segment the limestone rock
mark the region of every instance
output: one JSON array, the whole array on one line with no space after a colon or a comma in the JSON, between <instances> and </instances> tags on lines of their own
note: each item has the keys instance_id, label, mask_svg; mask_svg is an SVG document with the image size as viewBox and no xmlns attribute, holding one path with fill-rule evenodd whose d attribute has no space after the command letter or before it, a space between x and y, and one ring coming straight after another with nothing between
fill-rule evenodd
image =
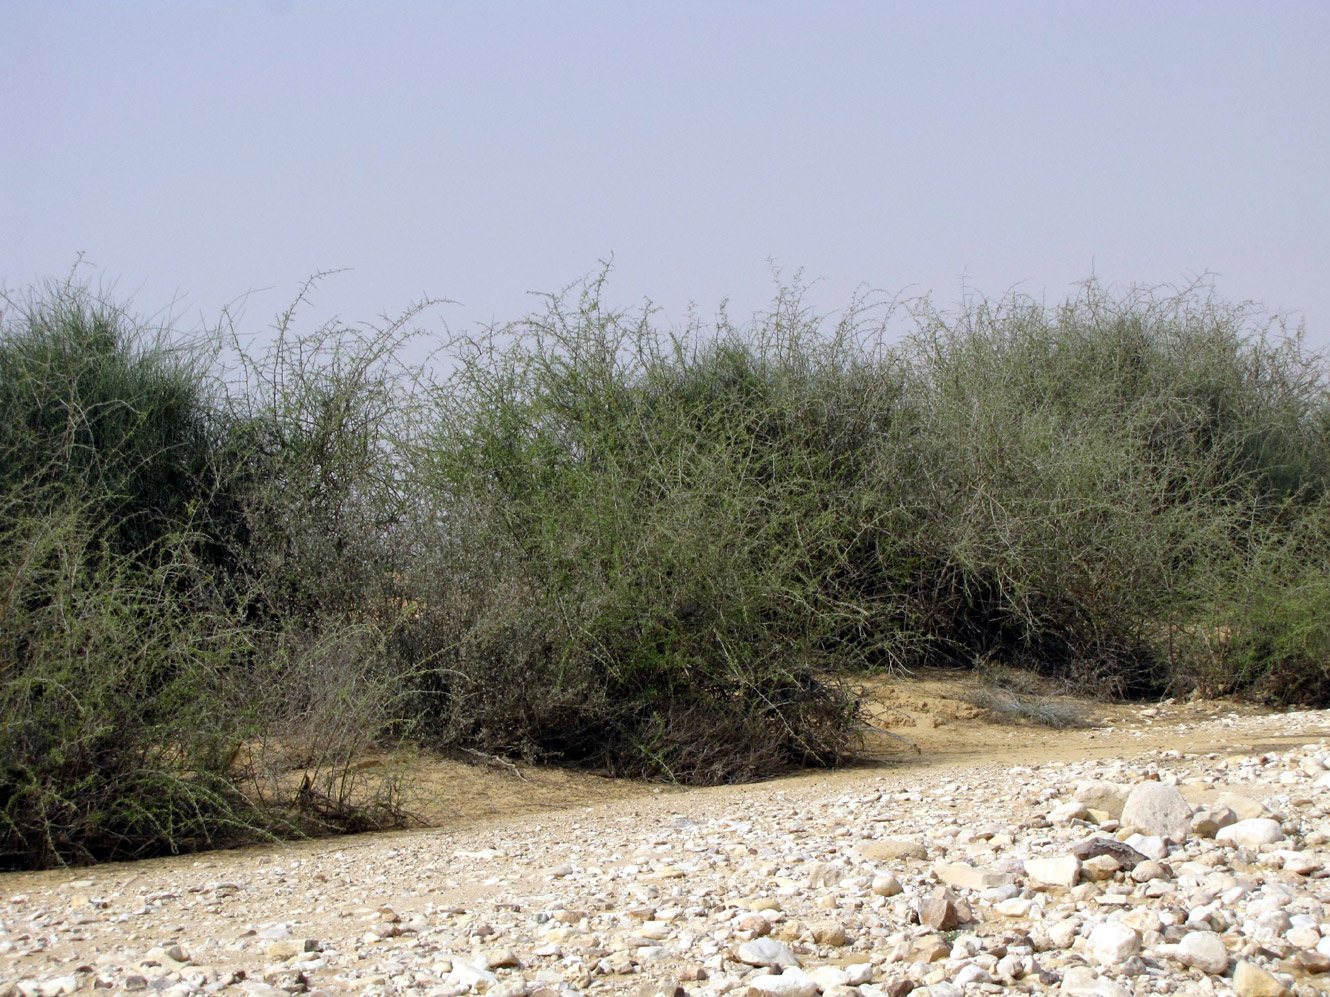
<instances>
[{"instance_id":1,"label":"limestone rock","mask_svg":"<svg viewBox=\"0 0 1330 997\"><path fill-rule=\"evenodd\" d=\"M1135 784L1124 805L1120 819L1123 825L1136 827L1146 834L1168 837L1177 842L1184 842L1190 829L1192 809L1176 786L1161 782L1146 781Z\"/></svg>"},{"instance_id":2,"label":"limestone rock","mask_svg":"<svg viewBox=\"0 0 1330 997\"><path fill-rule=\"evenodd\" d=\"M1269 818L1256 817L1243 819L1218 831L1216 840L1229 843L1239 847L1255 850L1264 844L1271 844L1284 839L1285 835L1279 822Z\"/></svg>"},{"instance_id":3,"label":"limestone rock","mask_svg":"<svg viewBox=\"0 0 1330 997\"><path fill-rule=\"evenodd\" d=\"M791 966L778 975L770 974L761 974L748 980L749 992L770 997L816 997L819 991L817 983L800 969Z\"/></svg>"},{"instance_id":4,"label":"limestone rock","mask_svg":"<svg viewBox=\"0 0 1330 997\"><path fill-rule=\"evenodd\" d=\"M1207 973L1215 975L1223 974L1228 968L1228 952L1219 934L1212 931L1193 931L1185 935L1177 947L1176 956L1179 962Z\"/></svg>"},{"instance_id":5,"label":"limestone rock","mask_svg":"<svg viewBox=\"0 0 1330 997\"><path fill-rule=\"evenodd\" d=\"M1117 966L1140 951L1140 938L1135 930L1117 921L1107 921L1096 926L1087 940L1087 952L1093 960L1102 966Z\"/></svg>"},{"instance_id":6,"label":"limestone rock","mask_svg":"<svg viewBox=\"0 0 1330 997\"><path fill-rule=\"evenodd\" d=\"M1215 802L1215 806L1228 808L1233 811L1238 820L1269 816L1269 810L1262 802L1248 796L1234 793L1221 793Z\"/></svg>"},{"instance_id":7,"label":"limestone rock","mask_svg":"<svg viewBox=\"0 0 1330 997\"><path fill-rule=\"evenodd\" d=\"M903 892L903 888L896 876L889 873L877 875L872 881L871 890L874 895L884 897L890 897L898 895Z\"/></svg>"},{"instance_id":8,"label":"limestone rock","mask_svg":"<svg viewBox=\"0 0 1330 997\"><path fill-rule=\"evenodd\" d=\"M1027 879L1033 888L1053 888L1069 890L1075 885L1079 878L1081 863L1077 857L1071 854L1057 857L1026 859L1024 863Z\"/></svg>"},{"instance_id":9,"label":"limestone rock","mask_svg":"<svg viewBox=\"0 0 1330 997\"><path fill-rule=\"evenodd\" d=\"M964 863L939 863L933 870L940 882L954 889L984 890L1013 884L1015 880L1014 875L968 865Z\"/></svg>"},{"instance_id":10,"label":"limestone rock","mask_svg":"<svg viewBox=\"0 0 1330 997\"><path fill-rule=\"evenodd\" d=\"M1084 804L1087 808L1106 812L1111 819L1120 819L1124 807L1131 787L1103 780L1084 780L1076 785L1074 799Z\"/></svg>"},{"instance_id":11,"label":"limestone rock","mask_svg":"<svg viewBox=\"0 0 1330 997\"><path fill-rule=\"evenodd\" d=\"M859 847L859 853L863 858L873 861L889 861L905 859L914 859L923 860L927 858L927 850L921 842L912 839L888 838L864 842Z\"/></svg>"},{"instance_id":12,"label":"limestone rock","mask_svg":"<svg viewBox=\"0 0 1330 997\"><path fill-rule=\"evenodd\" d=\"M1238 962L1233 974L1233 990L1240 997L1288 997L1289 991L1270 973L1251 962L1244 960Z\"/></svg>"},{"instance_id":13,"label":"limestone rock","mask_svg":"<svg viewBox=\"0 0 1330 997\"><path fill-rule=\"evenodd\" d=\"M763 967L799 967L799 960L788 946L768 936L739 944L736 950L736 956L739 961L749 965Z\"/></svg>"}]
</instances>

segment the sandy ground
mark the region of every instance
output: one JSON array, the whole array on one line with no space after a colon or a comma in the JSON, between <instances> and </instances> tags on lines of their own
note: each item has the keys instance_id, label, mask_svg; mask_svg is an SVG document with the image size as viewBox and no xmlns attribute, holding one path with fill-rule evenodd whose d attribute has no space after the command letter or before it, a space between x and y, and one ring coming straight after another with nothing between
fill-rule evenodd
<instances>
[{"instance_id":1,"label":"sandy ground","mask_svg":"<svg viewBox=\"0 0 1330 997\"><path fill-rule=\"evenodd\" d=\"M1235 721L1278 715L1255 704L1224 700L1165 701L1161 703L1104 703L1046 692L1051 700L1082 714L1087 727L1060 730L997 717L964 699L974 680L956 672L931 672L904 678L876 679L863 687L868 717L875 730L865 730L863 748L855 762L836 772L814 771L792 774L771 782L857 780L868 771L886 772L952 768L979 761L1023 764L1092 759L1157 750L1228 753L1272 750L1330 733L1330 729L1281 733L1277 725L1263 725L1255 738L1247 725ZM501 761L424 759L412 764L407 806L432 827L460 826L545 811L579 807L662 792L659 784L605 778L589 773L542 766L512 765Z\"/></svg>"},{"instance_id":2,"label":"sandy ground","mask_svg":"<svg viewBox=\"0 0 1330 997\"><path fill-rule=\"evenodd\" d=\"M618 803L653 802L679 794L723 794L795 790L814 784L834 793L838 784L857 786L867 776L882 775L913 779L929 771L952 772L983 764L1025 765L1137 756L1157 750L1228 754L1277 750L1330 734L1330 719L1323 723L1280 724L1280 714L1248 702L1198 700L1155 703L1108 703L1058 696L1050 697L1080 712L1088 726L1061 730L995 717L964 699L974 680L963 673L935 672L872 681L861 689L871 725L856 761L836 770L804 770L749 786L688 789L643 781L607 778L590 772L468 756L412 758L402 778L404 807L420 821L416 829L357 836L354 842L442 830L473 831L501 829L517 819ZM79 878L79 869L26 873L0 873L0 887L11 891L34 889ZM253 846L217 854L262 855L269 852L290 854L327 849L336 842L317 840ZM201 856L185 855L125 864L124 868L187 868L198 862Z\"/></svg>"}]
</instances>

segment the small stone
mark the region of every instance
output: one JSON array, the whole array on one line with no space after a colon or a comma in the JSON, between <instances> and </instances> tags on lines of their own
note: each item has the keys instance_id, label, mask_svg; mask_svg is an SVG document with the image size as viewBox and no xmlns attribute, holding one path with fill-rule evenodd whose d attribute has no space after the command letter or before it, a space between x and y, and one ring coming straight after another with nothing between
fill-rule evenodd
<instances>
[{"instance_id":1,"label":"small stone","mask_svg":"<svg viewBox=\"0 0 1330 997\"><path fill-rule=\"evenodd\" d=\"M1216 840L1256 851L1262 844L1271 844L1284 839L1285 835L1279 822L1273 819L1256 817L1244 819L1219 830L1216 835Z\"/></svg>"},{"instance_id":2,"label":"small stone","mask_svg":"<svg viewBox=\"0 0 1330 997\"><path fill-rule=\"evenodd\" d=\"M818 993L818 986L808 975L798 968L792 967L784 970L780 975L762 974L748 980L749 993L774 997L815 997Z\"/></svg>"},{"instance_id":3,"label":"small stone","mask_svg":"<svg viewBox=\"0 0 1330 997\"><path fill-rule=\"evenodd\" d=\"M1219 934L1212 931L1193 931L1185 935L1177 947L1176 956L1179 962L1207 973L1215 975L1223 974L1228 968L1228 952Z\"/></svg>"},{"instance_id":4,"label":"small stone","mask_svg":"<svg viewBox=\"0 0 1330 997\"><path fill-rule=\"evenodd\" d=\"M888 897L899 895L903 891L903 887L895 876L889 873L885 873L874 877L871 886L872 893L877 896Z\"/></svg>"},{"instance_id":5,"label":"small stone","mask_svg":"<svg viewBox=\"0 0 1330 997\"><path fill-rule=\"evenodd\" d=\"M963 863L939 863L933 870L939 881L954 889L983 890L1012 884L1016 878L1011 874L998 872L973 866Z\"/></svg>"},{"instance_id":6,"label":"small stone","mask_svg":"<svg viewBox=\"0 0 1330 997\"><path fill-rule=\"evenodd\" d=\"M941 935L929 934L915 940L910 947L907 958L913 962L930 963L946 959L950 955L951 947Z\"/></svg>"},{"instance_id":7,"label":"small stone","mask_svg":"<svg viewBox=\"0 0 1330 997\"><path fill-rule=\"evenodd\" d=\"M971 963L962 967L956 974L951 981L955 986L963 988L971 984L984 984L994 982L992 976L980 966Z\"/></svg>"},{"instance_id":8,"label":"small stone","mask_svg":"<svg viewBox=\"0 0 1330 997\"><path fill-rule=\"evenodd\" d=\"M1269 814L1268 808L1261 802L1252 798L1238 794L1230 793L1223 793L1216 799L1215 806L1231 809L1239 820L1261 817Z\"/></svg>"},{"instance_id":9,"label":"small stone","mask_svg":"<svg viewBox=\"0 0 1330 997\"><path fill-rule=\"evenodd\" d=\"M520 968L521 962L510 948L502 947L491 950L486 959L489 969L506 968ZM645 937L651 938L650 934Z\"/></svg>"},{"instance_id":10,"label":"small stone","mask_svg":"<svg viewBox=\"0 0 1330 997\"><path fill-rule=\"evenodd\" d=\"M859 846L859 853L863 858L873 861L889 861L905 859L923 860L927 858L927 850L923 844L915 840L898 838L889 838L865 842Z\"/></svg>"},{"instance_id":11,"label":"small stone","mask_svg":"<svg viewBox=\"0 0 1330 997\"><path fill-rule=\"evenodd\" d=\"M1087 941L1087 951L1093 960L1102 966L1116 966L1137 953L1140 949L1140 939L1136 931L1126 925L1116 921L1107 921L1093 928Z\"/></svg>"},{"instance_id":12,"label":"small stone","mask_svg":"<svg viewBox=\"0 0 1330 997\"><path fill-rule=\"evenodd\" d=\"M844 925L837 921L814 922L810 927L814 940L818 944L827 945L837 947L845 945L847 941L847 933Z\"/></svg>"},{"instance_id":13,"label":"small stone","mask_svg":"<svg viewBox=\"0 0 1330 997\"><path fill-rule=\"evenodd\" d=\"M742 943L736 948L736 956L739 961L749 965L761 967L799 967L799 961L790 948L784 944L769 937L765 937Z\"/></svg>"},{"instance_id":14,"label":"small stone","mask_svg":"<svg viewBox=\"0 0 1330 997\"><path fill-rule=\"evenodd\" d=\"M920 904L919 916L922 923L938 931L946 931L956 927L961 921L956 908L954 897L944 888L940 888Z\"/></svg>"},{"instance_id":15,"label":"small stone","mask_svg":"<svg viewBox=\"0 0 1330 997\"><path fill-rule=\"evenodd\" d=\"M1240 997L1287 997L1289 991L1269 972L1246 960L1240 960L1234 970L1232 983L1234 992Z\"/></svg>"},{"instance_id":16,"label":"small stone","mask_svg":"<svg viewBox=\"0 0 1330 997\"><path fill-rule=\"evenodd\" d=\"M1117 858L1111 854L1097 855L1081 864L1081 870L1087 880L1098 882L1110 879L1121 869L1121 864Z\"/></svg>"},{"instance_id":17,"label":"small stone","mask_svg":"<svg viewBox=\"0 0 1330 997\"><path fill-rule=\"evenodd\" d=\"M1192 809L1176 786L1161 782L1147 781L1138 783L1131 789L1121 813L1121 823L1125 826L1135 826L1146 834L1170 838L1178 842L1184 842L1190 830Z\"/></svg>"},{"instance_id":18,"label":"small stone","mask_svg":"<svg viewBox=\"0 0 1330 997\"><path fill-rule=\"evenodd\" d=\"M1050 858L1033 858L1025 860L1024 864L1027 878L1033 888L1051 888L1070 890L1076 883L1079 877L1081 865L1080 861L1074 854Z\"/></svg>"}]
</instances>

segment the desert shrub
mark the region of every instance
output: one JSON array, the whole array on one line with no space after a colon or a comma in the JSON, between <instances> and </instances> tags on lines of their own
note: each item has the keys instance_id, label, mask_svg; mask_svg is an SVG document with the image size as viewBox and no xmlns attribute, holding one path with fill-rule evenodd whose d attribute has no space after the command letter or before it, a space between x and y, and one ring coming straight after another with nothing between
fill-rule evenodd
<instances>
[{"instance_id":1,"label":"desert shrub","mask_svg":"<svg viewBox=\"0 0 1330 997\"><path fill-rule=\"evenodd\" d=\"M1179 636L1195 650L1187 659L1187 678L1209 693L1244 693L1274 704L1323 704L1330 701L1330 504L1323 500L1307 508L1288 507L1281 519L1267 525L1253 540L1248 555L1233 565L1216 591L1215 601L1201 624L1189 628Z\"/></svg>"},{"instance_id":2,"label":"desert shrub","mask_svg":"<svg viewBox=\"0 0 1330 997\"><path fill-rule=\"evenodd\" d=\"M154 551L150 567L138 559L108 554L96 522L71 509L6 522L0 546L5 592L0 618L0 864L9 867L137 856L167 850L196 848L250 836L264 824L227 780L227 762L240 728L207 710L208 692L225 668L237 635L217 626L209 610L208 588L189 556L189 542Z\"/></svg>"},{"instance_id":3,"label":"desert shrub","mask_svg":"<svg viewBox=\"0 0 1330 997\"><path fill-rule=\"evenodd\" d=\"M360 777L350 759L403 730L398 675L387 676L374 651L385 644L380 606L346 607L327 597L275 598L322 568L296 547L300 570L263 561L276 535L270 524L271 496L290 483L305 451L293 446L277 459L251 442L285 428L268 412L225 403L202 353L141 326L80 288L65 283L9 304L0 338L0 402L4 407L0 514L0 865L19 866L130 857L226 844L265 835L374 826L403 819L391 780ZM340 476L313 490L314 504L339 490L374 497L364 474L344 486ZM331 544L364 552L364 521L340 522ZM335 476L347 465L322 463Z\"/></svg>"},{"instance_id":4,"label":"desert shrub","mask_svg":"<svg viewBox=\"0 0 1330 997\"><path fill-rule=\"evenodd\" d=\"M206 342L176 339L169 329L145 327L81 285L66 281L5 302L0 332L0 485L15 502L21 492L31 515L71 503L80 504L116 553L152 551L159 540L198 520L213 498L211 418L215 397Z\"/></svg>"},{"instance_id":5,"label":"desert shrub","mask_svg":"<svg viewBox=\"0 0 1330 997\"><path fill-rule=\"evenodd\" d=\"M919 331L907 342L910 447L889 455L882 468L893 482L907 476L915 520L910 533L920 568L913 584L912 618L931 639L923 645L936 661L1000 658L1113 694L1163 689L1175 677L1179 644L1169 642L1169 620L1193 619L1234 562L1242 562L1254 526L1324 492L1327 466L1315 421L1321 403L1321 367L1296 341L1271 335L1258 316L1218 304L1199 289L1168 297L1144 292L1115 296L1089 283L1079 297L1054 310L1018 297L997 304L974 300L956 316L921 309Z\"/></svg>"},{"instance_id":6,"label":"desert shrub","mask_svg":"<svg viewBox=\"0 0 1330 997\"><path fill-rule=\"evenodd\" d=\"M448 736L477 739L497 750L524 750L593 762L617 772L710 783L760 775L792 763L832 763L849 747L854 706L836 684L820 677L844 617L863 618L861 607L836 607L824 585L857 511L857 453L890 409L879 380L865 397L845 390L862 362L843 324L839 338L818 340L813 319L789 296L748 336L724 325L707 337L697 325L671 339L653 328L649 312L630 314L604 308L595 282L573 298L553 297L546 312L466 349L440 409L443 415L434 443L436 488L466 514L453 517L454 543L476 551L447 595L459 637L437 669L439 702Z\"/></svg>"}]
</instances>

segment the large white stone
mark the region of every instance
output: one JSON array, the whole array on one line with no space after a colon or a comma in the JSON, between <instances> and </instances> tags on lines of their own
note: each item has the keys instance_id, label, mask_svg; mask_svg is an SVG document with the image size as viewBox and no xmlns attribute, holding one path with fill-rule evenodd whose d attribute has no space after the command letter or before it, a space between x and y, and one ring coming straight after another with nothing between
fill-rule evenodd
<instances>
[{"instance_id":1,"label":"large white stone","mask_svg":"<svg viewBox=\"0 0 1330 997\"><path fill-rule=\"evenodd\" d=\"M1117 921L1107 921L1095 927L1091 932L1087 941L1087 950L1091 958L1101 966L1116 966L1140 951L1140 938L1135 930Z\"/></svg>"},{"instance_id":2,"label":"large white stone","mask_svg":"<svg viewBox=\"0 0 1330 997\"><path fill-rule=\"evenodd\" d=\"M1285 835L1279 822L1269 818L1256 817L1241 820L1236 823L1220 829L1216 835L1216 840L1254 850L1265 844L1271 844L1284 839Z\"/></svg>"},{"instance_id":3,"label":"large white stone","mask_svg":"<svg viewBox=\"0 0 1330 997\"><path fill-rule=\"evenodd\" d=\"M1075 886L1079 876L1081 865L1080 860L1073 855L1066 855L1055 857L1026 859L1024 863L1027 879L1033 888L1057 888L1068 890Z\"/></svg>"},{"instance_id":4,"label":"large white stone","mask_svg":"<svg viewBox=\"0 0 1330 997\"><path fill-rule=\"evenodd\" d=\"M1190 829L1192 809L1176 786L1161 782L1145 781L1135 785L1128 796L1120 818L1123 825L1134 826L1146 834L1168 837L1177 842L1184 842Z\"/></svg>"},{"instance_id":5,"label":"large white stone","mask_svg":"<svg viewBox=\"0 0 1330 997\"><path fill-rule=\"evenodd\" d=\"M1130 791L1130 787L1117 783L1101 780L1083 780L1075 786L1074 799L1084 804L1087 808L1104 811L1113 819L1119 819L1124 807Z\"/></svg>"},{"instance_id":6,"label":"large white stone","mask_svg":"<svg viewBox=\"0 0 1330 997\"><path fill-rule=\"evenodd\" d=\"M1073 966L1064 972L1060 992L1065 997L1128 997L1127 991L1112 981L1100 978L1093 970L1086 966Z\"/></svg>"},{"instance_id":7,"label":"large white stone","mask_svg":"<svg viewBox=\"0 0 1330 997\"><path fill-rule=\"evenodd\" d=\"M1183 937L1177 946L1176 955L1179 962L1207 973L1217 975L1225 972L1228 964L1228 952L1219 934L1212 931L1192 931Z\"/></svg>"},{"instance_id":8,"label":"large white stone","mask_svg":"<svg viewBox=\"0 0 1330 997\"><path fill-rule=\"evenodd\" d=\"M769 994L773 997L816 997L819 991L817 983L799 968L786 968L780 975L768 974L761 974L747 981L748 987L761 993Z\"/></svg>"},{"instance_id":9,"label":"large white stone","mask_svg":"<svg viewBox=\"0 0 1330 997\"><path fill-rule=\"evenodd\" d=\"M495 974L477 964L461 958L453 958L452 963L452 968L445 982L455 986L483 991L493 986L498 982Z\"/></svg>"},{"instance_id":10,"label":"large white stone","mask_svg":"<svg viewBox=\"0 0 1330 997\"><path fill-rule=\"evenodd\" d=\"M939 863L934 868L934 872L940 882L954 889L983 890L1013 884L1015 879L1013 875L973 866L963 863Z\"/></svg>"},{"instance_id":11,"label":"large white stone","mask_svg":"<svg viewBox=\"0 0 1330 997\"><path fill-rule=\"evenodd\" d=\"M788 946L769 937L763 937L740 944L736 951L738 960L749 965L765 967L798 967L799 960Z\"/></svg>"}]
</instances>

